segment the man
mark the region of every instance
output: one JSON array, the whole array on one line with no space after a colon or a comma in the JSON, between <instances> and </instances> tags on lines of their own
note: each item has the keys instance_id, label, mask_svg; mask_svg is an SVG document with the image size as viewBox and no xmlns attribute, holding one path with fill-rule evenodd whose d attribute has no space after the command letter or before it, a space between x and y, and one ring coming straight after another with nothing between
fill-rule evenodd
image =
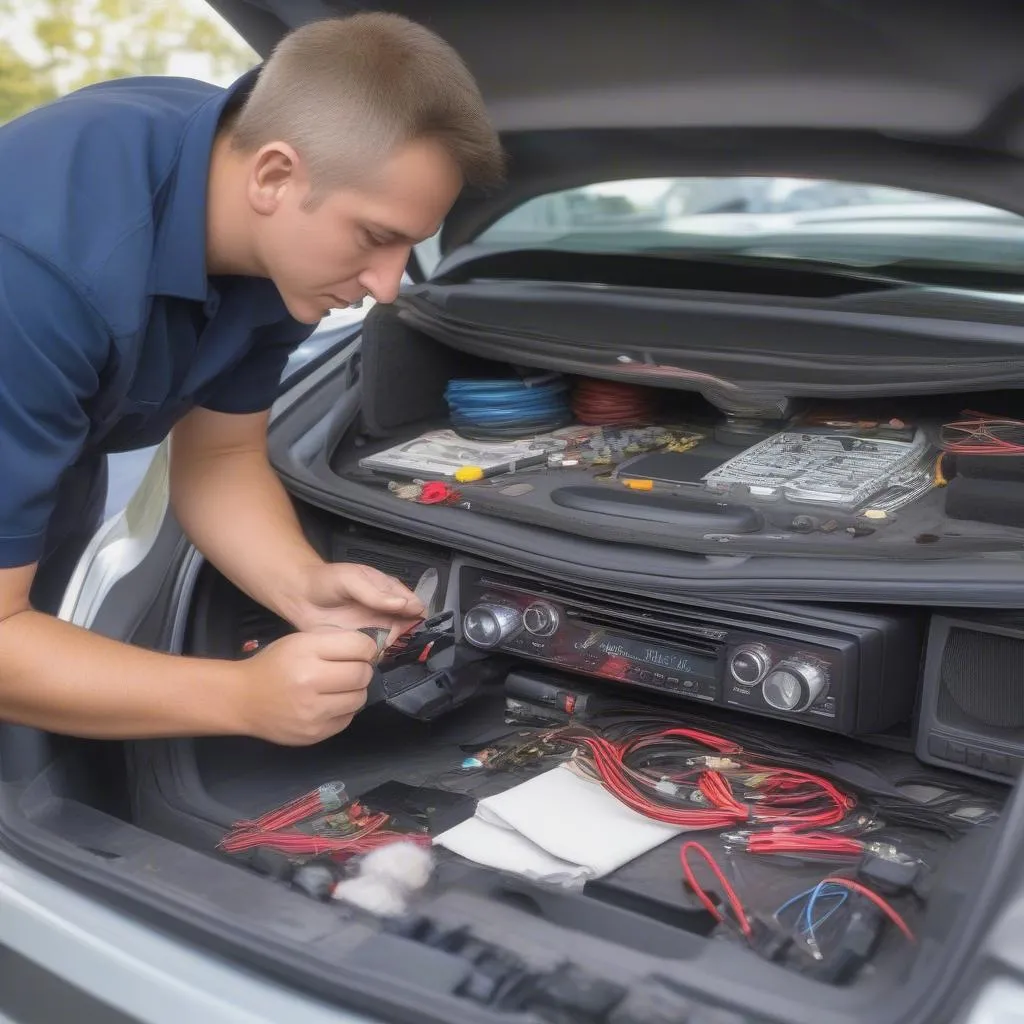
<instances>
[{"instance_id":1,"label":"man","mask_svg":"<svg viewBox=\"0 0 1024 1024\"><path fill-rule=\"evenodd\" d=\"M0 721L96 738L242 733L286 744L314 743L345 728L364 700L376 647L358 628L369 625L400 626L423 612L410 591L368 567L326 564L303 536L286 493L267 461L265 440L268 412L287 356L331 307L395 299L412 244L435 233L463 185L491 186L501 175L502 154L473 79L450 47L424 28L394 16L373 14L311 24L287 36L264 65L226 91L177 79L132 79L90 87L0 128L0 464L6 480L0 490ZM191 540L223 574L299 630L244 663L181 658L129 647L73 627L52 617L71 568L103 510L105 453L153 444L171 430L172 507Z\"/></svg>"}]
</instances>

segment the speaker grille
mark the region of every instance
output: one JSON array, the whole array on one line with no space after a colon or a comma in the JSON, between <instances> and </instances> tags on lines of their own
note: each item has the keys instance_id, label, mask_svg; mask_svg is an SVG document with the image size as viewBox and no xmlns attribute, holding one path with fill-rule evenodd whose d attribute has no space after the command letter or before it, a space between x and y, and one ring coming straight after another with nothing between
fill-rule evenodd
<instances>
[{"instance_id":1,"label":"speaker grille","mask_svg":"<svg viewBox=\"0 0 1024 1024\"><path fill-rule=\"evenodd\" d=\"M429 566L425 562L412 560L373 548L350 547L345 553L346 561L368 565L396 578L411 589L415 588L420 578Z\"/></svg>"},{"instance_id":2,"label":"speaker grille","mask_svg":"<svg viewBox=\"0 0 1024 1024\"><path fill-rule=\"evenodd\" d=\"M1024 728L1024 639L954 627L949 632L942 662L938 710L940 719L951 724L982 724L991 729L1012 730Z\"/></svg>"}]
</instances>

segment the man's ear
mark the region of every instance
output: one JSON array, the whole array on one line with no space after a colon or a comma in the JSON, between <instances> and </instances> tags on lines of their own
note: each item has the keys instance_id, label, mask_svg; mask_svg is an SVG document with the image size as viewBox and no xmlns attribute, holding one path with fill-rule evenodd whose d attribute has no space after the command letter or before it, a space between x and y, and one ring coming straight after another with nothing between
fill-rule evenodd
<instances>
[{"instance_id":1,"label":"man's ear","mask_svg":"<svg viewBox=\"0 0 1024 1024\"><path fill-rule=\"evenodd\" d=\"M252 163L252 171L249 178L249 200L254 210L261 215L269 215L275 212L288 188L295 187L300 171L300 160L294 148L283 142L271 142L258 149Z\"/></svg>"}]
</instances>

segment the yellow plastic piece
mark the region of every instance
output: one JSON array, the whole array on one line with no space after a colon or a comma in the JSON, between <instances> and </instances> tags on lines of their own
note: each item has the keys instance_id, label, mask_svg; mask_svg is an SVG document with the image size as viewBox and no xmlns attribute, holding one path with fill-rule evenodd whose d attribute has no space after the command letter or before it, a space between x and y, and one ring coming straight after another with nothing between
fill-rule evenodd
<instances>
[{"instance_id":1,"label":"yellow plastic piece","mask_svg":"<svg viewBox=\"0 0 1024 1024\"><path fill-rule=\"evenodd\" d=\"M654 484L652 479L629 479L622 482L631 489L648 491L653 489Z\"/></svg>"},{"instance_id":2,"label":"yellow plastic piece","mask_svg":"<svg viewBox=\"0 0 1024 1024\"><path fill-rule=\"evenodd\" d=\"M458 468L455 472L455 481L462 483L466 483L478 481L484 477L484 470L478 466L465 466Z\"/></svg>"}]
</instances>

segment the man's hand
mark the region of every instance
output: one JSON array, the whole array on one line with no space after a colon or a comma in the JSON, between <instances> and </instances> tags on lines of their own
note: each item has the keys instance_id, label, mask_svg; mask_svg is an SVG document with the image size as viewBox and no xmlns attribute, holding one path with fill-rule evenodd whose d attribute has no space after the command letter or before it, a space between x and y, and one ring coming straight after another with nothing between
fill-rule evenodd
<instances>
[{"instance_id":1,"label":"man's hand","mask_svg":"<svg viewBox=\"0 0 1024 1024\"><path fill-rule=\"evenodd\" d=\"M367 688L372 676L371 664L377 653L376 645L365 635L355 632L328 629L318 632L292 634L277 641L249 660L239 664L241 683L236 692L239 732L283 745L300 746L320 742L345 729L365 702Z\"/></svg>"},{"instance_id":2,"label":"man's hand","mask_svg":"<svg viewBox=\"0 0 1024 1024\"><path fill-rule=\"evenodd\" d=\"M425 609L413 593L396 579L368 566L344 563L325 563L308 566L301 578L300 592L288 617L299 630L308 631L328 626L354 631L369 626L390 627L392 639L424 615Z\"/></svg>"},{"instance_id":3,"label":"man's hand","mask_svg":"<svg viewBox=\"0 0 1024 1024\"><path fill-rule=\"evenodd\" d=\"M374 569L359 565L326 563L306 540L289 497L266 458L266 414L234 416L197 408L175 427L171 449L171 491L174 511L190 539L218 569L248 595L304 632L328 626L354 630L370 626L389 627L392 639L424 615L422 604L399 582Z\"/></svg>"}]
</instances>

